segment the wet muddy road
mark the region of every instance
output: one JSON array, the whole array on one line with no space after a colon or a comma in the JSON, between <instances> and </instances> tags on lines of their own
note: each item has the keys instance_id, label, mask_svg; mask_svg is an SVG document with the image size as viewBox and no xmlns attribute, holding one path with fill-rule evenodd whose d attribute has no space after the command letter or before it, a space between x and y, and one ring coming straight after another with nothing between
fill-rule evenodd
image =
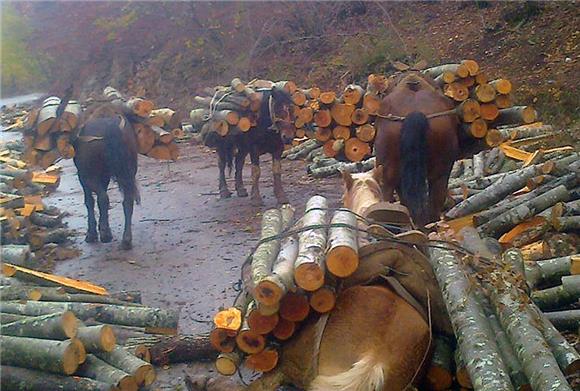
<instances>
[{"instance_id":1,"label":"wet muddy road","mask_svg":"<svg viewBox=\"0 0 580 391\"><path fill-rule=\"evenodd\" d=\"M181 309L179 331L183 334L192 334L210 330L212 317L217 307L230 305L236 294L233 287L240 277L240 266L259 238L261 211L276 205L271 184L271 166L269 156L262 156L261 192L264 199L264 206L260 208L251 206L248 198L233 197L222 201L217 196L217 156L202 146L180 144L182 157L175 163L159 162L140 155L138 178L143 202L135 208L133 220L133 250L123 251L118 248L123 227L122 196L113 183L109 192L111 201L110 222L114 237L113 243L85 244L86 214L82 192L72 160L61 162L64 168L60 188L48 198L48 202L69 213L65 220L77 233L73 240L81 252L80 257L56 263L55 273L88 280L106 287L109 291L140 290L145 305ZM301 214L308 198L316 193L327 196L331 204L339 205L342 192L340 178L314 180L307 178L303 161L283 161L283 180L290 201ZM160 389L179 389L181 374L161 375ZM250 188L250 169L248 160L244 174L246 186ZM232 178L227 181L232 191L234 187Z\"/></svg>"}]
</instances>

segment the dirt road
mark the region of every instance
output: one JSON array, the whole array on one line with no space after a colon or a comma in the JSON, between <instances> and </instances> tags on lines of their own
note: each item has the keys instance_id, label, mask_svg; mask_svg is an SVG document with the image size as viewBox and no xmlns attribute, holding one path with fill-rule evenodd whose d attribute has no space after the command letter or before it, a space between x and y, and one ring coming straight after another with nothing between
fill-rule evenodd
<instances>
[{"instance_id":1,"label":"dirt road","mask_svg":"<svg viewBox=\"0 0 580 391\"><path fill-rule=\"evenodd\" d=\"M214 153L200 146L181 144L181 158L175 163L160 162L140 156L138 176L143 204L135 208L133 230L133 251L123 251L118 248L123 226L122 199L114 184L109 192L112 208L110 215L114 239L112 243L87 244L83 241L86 228L86 212L81 189L72 160L63 161L64 171L59 189L48 198L48 202L71 214L65 220L70 228L78 231L74 239L81 252L80 257L57 263L55 273L89 280L106 287L109 291L130 290L141 290L144 304L161 307L181 308L180 333L187 334L208 331L214 311L221 306L230 304L236 293L232 286L240 277L240 266L259 237L261 212L276 204L271 185L271 168L269 156L262 156L261 192L264 198L264 208L252 207L248 198L219 199L217 195L217 159ZM283 179L289 199L299 212L303 210L306 199L315 194L326 195L335 206L339 204L343 186L337 178L322 181L309 179L305 175L304 163L285 161ZM172 389L181 382L173 378L160 382L163 389ZM245 171L245 182L249 191L249 163ZM229 180L230 190L235 186Z\"/></svg>"}]
</instances>

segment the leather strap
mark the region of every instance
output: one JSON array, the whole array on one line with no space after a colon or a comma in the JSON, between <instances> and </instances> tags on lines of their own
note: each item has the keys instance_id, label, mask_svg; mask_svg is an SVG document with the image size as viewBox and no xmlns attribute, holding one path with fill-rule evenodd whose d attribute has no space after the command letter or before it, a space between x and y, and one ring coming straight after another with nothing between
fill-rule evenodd
<instances>
[{"instance_id":1,"label":"leather strap","mask_svg":"<svg viewBox=\"0 0 580 391\"><path fill-rule=\"evenodd\" d=\"M384 276L380 276L385 279L396 293L421 314L425 321L429 322L429 318L425 310L421 305L402 285L397 279L391 276Z\"/></svg>"}]
</instances>

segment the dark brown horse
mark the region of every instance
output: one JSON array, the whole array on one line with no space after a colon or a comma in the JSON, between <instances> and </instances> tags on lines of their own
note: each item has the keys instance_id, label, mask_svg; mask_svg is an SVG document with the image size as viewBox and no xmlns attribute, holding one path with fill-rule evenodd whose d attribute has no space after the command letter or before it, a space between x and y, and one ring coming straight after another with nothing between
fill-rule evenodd
<instances>
[{"instance_id":1,"label":"dark brown horse","mask_svg":"<svg viewBox=\"0 0 580 391\"><path fill-rule=\"evenodd\" d=\"M377 123L378 132L375 144L378 165L384 165L383 176L383 189L385 200L390 202L394 201L394 191L396 190L403 205L407 206L415 222L420 225L439 219L447 194L447 186L451 168L459 152L457 129L459 123L457 116L450 111L454 107L453 102L443 95L433 81L417 72L407 72L392 79L388 94L382 102Z\"/></svg>"},{"instance_id":2,"label":"dark brown horse","mask_svg":"<svg viewBox=\"0 0 580 391\"><path fill-rule=\"evenodd\" d=\"M131 222L134 203L139 204L140 198L135 176L137 172L137 156L138 152L136 135L130 121L126 116L119 113L110 104L91 108L85 114L85 119L74 144L76 153L74 159L78 172L78 176L84 192L84 197L88 215L88 229L85 240L90 243L98 240L95 214L93 193L96 194L99 211L99 217L98 230L101 242L112 242L112 235L108 220L109 200L107 192L111 177L116 180L123 195L123 209L125 217L125 223L121 249L128 249L132 248L132 239Z\"/></svg>"},{"instance_id":3,"label":"dark brown horse","mask_svg":"<svg viewBox=\"0 0 580 391\"><path fill-rule=\"evenodd\" d=\"M232 196L226 184L225 169L229 165L230 171L235 160L235 186L238 197L246 197L248 194L244 186L242 174L246 156L250 155L252 166L252 177L251 200L253 205L262 205L262 200L259 189L259 181L261 173L259 163L261 155L268 153L272 154L272 168L274 193L279 204L283 204L289 202L283 189L281 177L281 157L285 144L291 143L295 135L296 130L293 123L292 102L290 94L285 90L274 87L271 89L259 91L263 94L261 106L258 112L257 125L247 132L235 135L219 136L214 132L210 132L204 141L207 146L216 147L218 153L219 177L219 189L221 198L226 198Z\"/></svg>"}]
</instances>

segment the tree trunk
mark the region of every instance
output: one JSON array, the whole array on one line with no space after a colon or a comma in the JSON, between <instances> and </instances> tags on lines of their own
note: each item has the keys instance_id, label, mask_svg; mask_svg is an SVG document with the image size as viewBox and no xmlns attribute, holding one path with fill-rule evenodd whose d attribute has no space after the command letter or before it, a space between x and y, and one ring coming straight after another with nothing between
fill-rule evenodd
<instances>
[{"instance_id":1,"label":"tree trunk","mask_svg":"<svg viewBox=\"0 0 580 391\"><path fill-rule=\"evenodd\" d=\"M310 310L309 302L307 296L302 292L298 291L296 292L290 292L285 295L282 299L280 303L280 307L279 311L280 317L288 321L295 322L299 322L303 320L307 317Z\"/></svg>"},{"instance_id":2,"label":"tree trunk","mask_svg":"<svg viewBox=\"0 0 580 391\"><path fill-rule=\"evenodd\" d=\"M215 358L216 354L210 342L209 334L201 334L199 335L183 335L166 337L164 336L149 336L138 338L132 338L128 339L125 345L133 347L144 346L148 348L151 358L151 363L156 366L162 366L174 363L211 360Z\"/></svg>"},{"instance_id":3,"label":"tree trunk","mask_svg":"<svg viewBox=\"0 0 580 391\"><path fill-rule=\"evenodd\" d=\"M219 352L228 353L233 352L236 346L236 338L235 338L237 331L233 331L219 328L214 328L210 333L209 337L210 343L215 350Z\"/></svg>"},{"instance_id":4,"label":"tree trunk","mask_svg":"<svg viewBox=\"0 0 580 391\"><path fill-rule=\"evenodd\" d=\"M25 337L47 339L61 340L73 338L77 335L77 320L73 313L68 311L25 319L8 324L1 324L0 330L3 335L8 335L18 337Z\"/></svg>"},{"instance_id":5,"label":"tree trunk","mask_svg":"<svg viewBox=\"0 0 580 391\"><path fill-rule=\"evenodd\" d=\"M323 104L329 105L333 103L336 99L336 94L332 91L327 91L321 93L318 99Z\"/></svg>"},{"instance_id":6,"label":"tree trunk","mask_svg":"<svg viewBox=\"0 0 580 391\"><path fill-rule=\"evenodd\" d=\"M380 109L381 101L380 97L376 93L370 92L366 92L363 98L363 108L365 108L369 114L370 115L376 115Z\"/></svg>"},{"instance_id":7,"label":"tree trunk","mask_svg":"<svg viewBox=\"0 0 580 391\"><path fill-rule=\"evenodd\" d=\"M478 230L485 232L488 236L492 236L496 237L502 234L516 225L532 217L538 213L544 211L558 202L567 200L569 196L569 191L563 184L557 187L512 209L496 217L485 224L481 225Z\"/></svg>"},{"instance_id":8,"label":"tree trunk","mask_svg":"<svg viewBox=\"0 0 580 391\"><path fill-rule=\"evenodd\" d=\"M580 298L580 275L575 275L573 276L565 276L561 277L562 285L534 292L530 295L532 299L541 310L552 310L564 307L574 303Z\"/></svg>"},{"instance_id":9,"label":"tree trunk","mask_svg":"<svg viewBox=\"0 0 580 391\"><path fill-rule=\"evenodd\" d=\"M342 100L347 104L354 105L358 105L365 93L364 89L358 85L350 84L345 89L342 96Z\"/></svg>"},{"instance_id":10,"label":"tree trunk","mask_svg":"<svg viewBox=\"0 0 580 391\"><path fill-rule=\"evenodd\" d=\"M580 230L580 216L569 216L567 217L561 217L553 219L552 223L555 229L559 232L577 231Z\"/></svg>"},{"instance_id":11,"label":"tree trunk","mask_svg":"<svg viewBox=\"0 0 580 391\"><path fill-rule=\"evenodd\" d=\"M437 391L441 391L449 389L453 382L452 370L453 350L451 346L451 342L445 336L435 336L433 340L433 350L431 362L425 378L430 390Z\"/></svg>"},{"instance_id":12,"label":"tree trunk","mask_svg":"<svg viewBox=\"0 0 580 391\"><path fill-rule=\"evenodd\" d=\"M531 289L544 284L552 284L557 281L561 281L561 277L573 274L580 274L580 255L571 255L573 256L568 256L533 262L529 262L525 263L525 275L527 282Z\"/></svg>"},{"instance_id":13,"label":"tree trunk","mask_svg":"<svg viewBox=\"0 0 580 391\"><path fill-rule=\"evenodd\" d=\"M329 272L338 277L345 278L355 272L358 267L359 261L358 253L357 226L357 218L350 210L342 209L335 212L330 223L350 226L351 228L345 227L331 227L328 236L328 249L326 255L326 266Z\"/></svg>"},{"instance_id":14,"label":"tree trunk","mask_svg":"<svg viewBox=\"0 0 580 391\"><path fill-rule=\"evenodd\" d=\"M0 324L5 325L15 322L27 319L28 319L32 318L24 315L21 315L5 313L0 313Z\"/></svg>"},{"instance_id":15,"label":"tree trunk","mask_svg":"<svg viewBox=\"0 0 580 391\"><path fill-rule=\"evenodd\" d=\"M348 127L338 125L338 126L334 127L332 131L332 135L334 139L338 139L347 140L351 137L351 129Z\"/></svg>"},{"instance_id":16,"label":"tree trunk","mask_svg":"<svg viewBox=\"0 0 580 391\"><path fill-rule=\"evenodd\" d=\"M156 378L156 374L152 365L147 362L140 359L120 347L116 347L111 352L94 352L95 356L112 366L121 370L134 376L138 386L143 385L147 386L152 384Z\"/></svg>"},{"instance_id":17,"label":"tree trunk","mask_svg":"<svg viewBox=\"0 0 580 391\"><path fill-rule=\"evenodd\" d=\"M322 128L318 127L315 131L315 136L316 140L323 143L331 139L332 135L332 130L329 128Z\"/></svg>"},{"instance_id":18,"label":"tree trunk","mask_svg":"<svg viewBox=\"0 0 580 391\"><path fill-rule=\"evenodd\" d=\"M354 111L351 118L353 124L358 125L362 125L367 123L369 119L369 114L366 108L360 108L355 110Z\"/></svg>"},{"instance_id":19,"label":"tree trunk","mask_svg":"<svg viewBox=\"0 0 580 391\"><path fill-rule=\"evenodd\" d=\"M486 104L481 104L480 112L481 118L487 121L492 121L496 119L499 115L499 110L498 108L495 104L491 103L484 103Z\"/></svg>"},{"instance_id":20,"label":"tree trunk","mask_svg":"<svg viewBox=\"0 0 580 391\"><path fill-rule=\"evenodd\" d=\"M106 383L113 384L121 390L134 391L138 391L138 386L135 377L109 364L93 355L88 355L85 363L79 367L77 374L89 378Z\"/></svg>"},{"instance_id":21,"label":"tree trunk","mask_svg":"<svg viewBox=\"0 0 580 391\"><path fill-rule=\"evenodd\" d=\"M511 124L521 125L522 124L529 124L536 121L538 117L536 110L530 106L516 106L510 108L501 110L497 119L494 123L495 126Z\"/></svg>"},{"instance_id":22,"label":"tree trunk","mask_svg":"<svg viewBox=\"0 0 580 391\"><path fill-rule=\"evenodd\" d=\"M2 261L21 266L25 266L29 261L31 256L30 247L29 245L13 245L5 244L7 245L2 245L0 249L1 253L0 258L1 256Z\"/></svg>"},{"instance_id":23,"label":"tree trunk","mask_svg":"<svg viewBox=\"0 0 580 391\"><path fill-rule=\"evenodd\" d=\"M69 375L74 374L78 366L77 350L71 340L61 341L57 341L42 339L8 336L2 335L0 339L2 347L2 364L22 367L54 373Z\"/></svg>"},{"instance_id":24,"label":"tree trunk","mask_svg":"<svg viewBox=\"0 0 580 391\"><path fill-rule=\"evenodd\" d=\"M116 389L113 385L91 379L74 376L62 376L25 368L14 367L5 365L2 365L0 370L2 374L0 381L2 388L6 390L35 391L57 390L62 391L113 391Z\"/></svg>"},{"instance_id":25,"label":"tree trunk","mask_svg":"<svg viewBox=\"0 0 580 391\"><path fill-rule=\"evenodd\" d=\"M484 209L496 203L501 199L526 185L528 179L539 174L541 167L538 165L533 165L513 173L504 177L500 180L487 188L486 191L473 196L451 209L446 215L450 219L461 217Z\"/></svg>"},{"instance_id":26,"label":"tree trunk","mask_svg":"<svg viewBox=\"0 0 580 391\"><path fill-rule=\"evenodd\" d=\"M218 372L222 375L226 376L230 376L236 373L238 368L241 363L241 359L240 355L236 352L229 353L221 353L216 360L215 366Z\"/></svg>"},{"instance_id":27,"label":"tree trunk","mask_svg":"<svg viewBox=\"0 0 580 391\"><path fill-rule=\"evenodd\" d=\"M299 252L295 264L295 280L297 285L308 291L312 291L316 290L322 286L324 282L324 275L325 269L324 260L327 241L327 229L323 227L305 230L299 234ZM306 228L312 225L325 225L327 218L327 210L328 206L326 198L319 196L314 196L308 200L304 217L303 218L303 227Z\"/></svg>"},{"instance_id":28,"label":"tree trunk","mask_svg":"<svg viewBox=\"0 0 580 391\"><path fill-rule=\"evenodd\" d=\"M283 239L281 244L281 248L273 267L272 274L263 279L256 287L255 291L256 299L261 303L268 305L273 305L280 302L282 298L289 290L294 288L294 267L298 254L298 239L297 234Z\"/></svg>"},{"instance_id":29,"label":"tree trunk","mask_svg":"<svg viewBox=\"0 0 580 391\"><path fill-rule=\"evenodd\" d=\"M467 66L462 64L445 64L438 66L434 67L423 70L422 73L434 79L435 78L444 72L451 72L462 78L469 76L469 70Z\"/></svg>"},{"instance_id":30,"label":"tree trunk","mask_svg":"<svg viewBox=\"0 0 580 391\"><path fill-rule=\"evenodd\" d=\"M111 327L107 325L100 325L98 326L83 326L78 329L77 337L83 344L87 352L93 353L98 352L110 352L116 347L116 338Z\"/></svg>"},{"instance_id":31,"label":"tree trunk","mask_svg":"<svg viewBox=\"0 0 580 391\"><path fill-rule=\"evenodd\" d=\"M481 390L513 390L507 370L496 345L495 341L486 319L474 296L469 282L452 251L438 248L429 248L430 260L444 297L448 312L451 319L461 353L473 384L481 385Z\"/></svg>"},{"instance_id":32,"label":"tree trunk","mask_svg":"<svg viewBox=\"0 0 580 391\"><path fill-rule=\"evenodd\" d=\"M576 309L572 310L569 310L553 312L545 312L544 314L545 318L549 320L558 330L567 330L576 332L580 324L580 309Z\"/></svg>"}]
</instances>

